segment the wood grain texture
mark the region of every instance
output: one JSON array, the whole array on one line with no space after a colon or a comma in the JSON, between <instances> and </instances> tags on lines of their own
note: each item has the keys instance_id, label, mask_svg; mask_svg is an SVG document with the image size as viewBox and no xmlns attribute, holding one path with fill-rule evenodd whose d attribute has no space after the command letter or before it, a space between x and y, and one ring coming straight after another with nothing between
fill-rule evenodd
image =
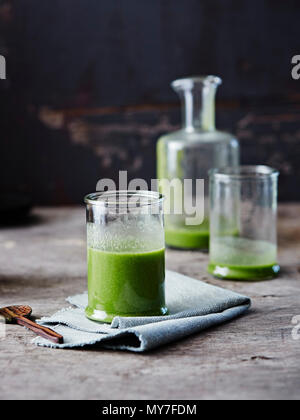
<instances>
[{"instance_id":1,"label":"wood grain texture","mask_svg":"<svg viewBox=\"0 0 300 420\"><path fill-rule=\"evenodd\" d=\"M31 346L33 334L14 325L7 325L7 338L0 341L0 398L73 399L177 399L300 399L300 340L293 339L293 318L300 315L299 295L300 291L300 254L299 205L285 205L280 207L280 217L279 224L281 277L273 281L258 283L223 282L206 275L207 254L196 252L167 251L167 267L204 281L248 295L253 299L253 309L244 317L144 355L110 351L94 348L83 350L53 350ZM54 208L36 210L36 223L30 226L0 230L0 306L27 302L33 309L34 316L39 317L49 315L66 306L65 297L82 292L86 287L85 216L83 208Z\"/></svg>"},{"instance_id":2,"label":"wood grain texture","mask_svg":"<svg viewBox=\"0 0 300 420\"><path fill-rule=\"evenodd\" d=\"M0 314L5 318L7 322L14 322L21 326L25 327L33 332L39 336L40 336L55 343L61 344L65 341L62 336L49 328L40 325L27 318L31 315L32 311L32 307L20 305L18 306L11 306L0 308Z\"/></svg>"},{"instance_id":3,"label":"wood grain texture","mask_svg":"<svg viewBox=\"0 0 300 420\"><path fill-rule=\"evenodd\" d=\"M28 306L20 305L18 306L11 306L3 308L0 308L0 314L4 317L9 321L13 321L14 318L18 316L21 317L28 317L30 316L32 312L32 308Z\"/></svg>"},{"instance_id":4,"label":"wood grain texture","mask_svg":"<svg viewBox=\"0 0 300 420\"><path fill-rule=\"evenodd\" d=\"M16 323L21 326L25 327L30 330L34 332L35 334L48 340L54 343L61 344L63 344L64 340L63 336L57 333L49 328L39 325L36 323L30 320L23 317L17 317L16 319Z\"/></svg>"}]
</instances>

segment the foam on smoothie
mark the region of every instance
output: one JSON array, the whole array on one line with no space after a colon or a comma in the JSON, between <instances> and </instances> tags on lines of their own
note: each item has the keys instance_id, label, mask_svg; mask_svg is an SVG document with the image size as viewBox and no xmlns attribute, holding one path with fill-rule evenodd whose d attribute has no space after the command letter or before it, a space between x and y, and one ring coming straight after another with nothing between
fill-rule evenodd
<instances>
[{"instance_id":1,"label":"foam on smoothie","mask_svg":"<svg viewBox=\"0 0 300 420\"><path fill-rule=\"evenodd\" d=\"M130 214L126 220L121 220L117 219L108 225L110 226L93 223L88 223L87 228L88 247L91 248L104 251L123 252L141 252L157 250L164 248L165 244L164 233L159 220L155 220L154 217L149 215L149 219L148 224L146 216L142 221L137 221L134 217L131 219Z\"/></svg>"}]
</instances>

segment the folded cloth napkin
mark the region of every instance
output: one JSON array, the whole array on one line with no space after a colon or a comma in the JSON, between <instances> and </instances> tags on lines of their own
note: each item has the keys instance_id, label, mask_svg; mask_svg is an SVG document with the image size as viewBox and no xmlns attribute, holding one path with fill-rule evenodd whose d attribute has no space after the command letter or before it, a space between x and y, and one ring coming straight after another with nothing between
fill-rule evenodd
<instances>
[{"instance_id":1,"label":"folded cloth napkin","mask_svg":"<svg viewBox=\"0 0 300 420\"><path fill-rule=\"evenodd\" d=\"M115 317L111 325L94 322L89 320L85 317L84 310L88 301L87 293L67 298L68 302L76 307L67 308L60 311L49 318L45 317L38 321L41 325L49 326L57 332L64 336L64 344L54 344L40 337L34 338L34 343L39 346L58 348L72 348L98 344L105 348L143 352L175 341L208 328L228 321L245 313L252 306L249 298L221 288L213 286L171 271L166 272L166 296L169 316L143 317Z\"/></svg>"}]
</instances>

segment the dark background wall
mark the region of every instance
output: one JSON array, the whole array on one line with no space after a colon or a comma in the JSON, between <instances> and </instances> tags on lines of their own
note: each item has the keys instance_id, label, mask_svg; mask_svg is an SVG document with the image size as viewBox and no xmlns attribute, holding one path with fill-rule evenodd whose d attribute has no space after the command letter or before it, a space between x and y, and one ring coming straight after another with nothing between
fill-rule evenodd
<instances>
[{"instance_id":1,"label":"dark background wall","mask_svg":"<svg viewBox=\"0 0 300 420\"><path fill-rule=\"evenodd\" d=\"M99 178L116 178L119 170L129 169L129 177L141 177L149 180L155 176L155 143L160 134L179 128L180 116L177 98L168 85L177 77L199 74L217 74L225 81L218 94L218 127L235 133L241 141L243 163L273 165L281 170L280 200L300 200L300 81L291 79L292 56L300 53L300 13L299 0L45 0L0 0L0 51L7 59L8 81L0 81L0 190L22 190L31 192L38 204L69 204L81 202L85 193L93 191Z\"/></svg>"}]
</instances>

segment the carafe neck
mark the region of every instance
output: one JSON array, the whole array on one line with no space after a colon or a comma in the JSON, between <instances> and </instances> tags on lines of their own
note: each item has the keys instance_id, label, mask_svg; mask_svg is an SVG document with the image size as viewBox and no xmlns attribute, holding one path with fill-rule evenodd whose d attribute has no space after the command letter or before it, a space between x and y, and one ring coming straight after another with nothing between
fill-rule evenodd
<instances>
[{"instance_id":1,"label":"carafe neck","mask_svg":"<svg viewBox=\"0 0 300 420\"><path fill-rule=\"evenodd\" d=\"M180 96L182 104L183 127L187 132L202 131L215 131L215 97L217 88L222 82L220 78L213 76L208 76L206 77L197 77L177 80L172 83L172 87Z\"/></svg>"}]
</instances>

